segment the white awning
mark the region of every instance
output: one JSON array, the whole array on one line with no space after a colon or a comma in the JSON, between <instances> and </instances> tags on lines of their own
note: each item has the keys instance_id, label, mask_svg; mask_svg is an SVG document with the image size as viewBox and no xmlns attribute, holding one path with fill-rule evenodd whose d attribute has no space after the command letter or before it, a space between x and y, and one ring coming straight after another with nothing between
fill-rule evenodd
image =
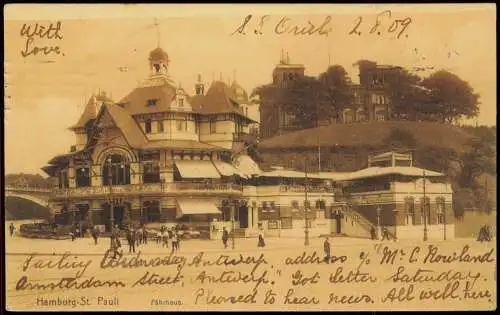
<instances>
[{"instance_id":1,"label":"white awning","mask_svg":"<svg viewBox=\"0 0 500 315\"><path fill-rule=\"evenodd\" d=\"M181 199L177 199L177 208L176 217L179 218L185 215L206 214L220 214L220 212L216 206L215 201L211 200L204 199L190 198L185 198Z\"/></svg>"},{"instance_id":2,"label":"white awning","mask_svg":"<svg viewBox=\"0 0 500 315\"><path fill-rule=\"evenodd\" d=\"M229 163L218 160L213 160L215 161L212 161L216 168L222 176L230 176L237 175L244 178L247 178L247 176L230 164Z\"/></svg>"},{"instance_id":3,"label":"white awning","mask_svg":"<svg viewBox=\"0 0 500 315\"><path fill-rule=\"evenodd\" d=\"M212 163L211 161L199 160L176 160L175 164L180 173L183 178L220 178L220 174Z\"/></svg>"},{"instance_id":4,"label":"white awning","mask_svg":"<svg viewBox=\"0 0 500 315\"><path fill-rule=\"evenodd\" d=\"M262 173L262 171L259 167L256 162L252 160L249 156L245 155L240 155L242 156L238 156L234 161L234 164L237 169L247 176L258 175Z\"/></svg>"}]
</instances>

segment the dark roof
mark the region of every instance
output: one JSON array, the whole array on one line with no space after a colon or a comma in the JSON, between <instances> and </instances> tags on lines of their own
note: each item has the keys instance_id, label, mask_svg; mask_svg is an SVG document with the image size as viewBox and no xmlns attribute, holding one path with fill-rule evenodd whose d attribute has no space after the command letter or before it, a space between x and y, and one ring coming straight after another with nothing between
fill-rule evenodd
<instances>
[{"instance_id":1,"label":"dark roof","mask_svg":"<svg viewBox=\"0 0 500 315\"><path fill-rule=\"evenodd\" d=\"M205 95L197 95L190 98L189 101L193 109L193 111L202 114L232 113L234 113L253 122L253 120L245 116L242 108L241 108L236 95L230 87L225 83L221 81L213 81Z\"/></svg>"},{"instance_id":2,"label":"dark roof","mask_svg":"<svg viewBox=\"0 0 500 315\"><path fill-rule=\"evenodd\" d=\"M168 60L168 55L163 49L158 47L159 48L156 48L150 52L149 57L150 60Z\"/></svg>"},{"instance_id":3,"label":"dark roof","mask_svg":"<svg viewBox=\"0 0 500 315\"><path fill-rule=\"evenodd\" d=\"M126 140L131 147L137 148L141 147L147 143L147 139L139 126L132 116L124 109L117 105L105 104L104 108L108 111L116 125L122 132Z\"/></svg>"},{"instance_id":4,"label":"dark roof","mask_svg":"<svg viewBox=\"0 0 500 315\"><path fill-rule=\"evenodd\" d=\"M96 105L100 103L110 104L114 103L112 99L108 97L104 94L101 94L96 96L94 95L89 99L87 103L83 112L78 121L74 126L70 127L70 129L74 129L81 128L85 127L85 126L89 120L94 119L96 118L97 114L97 112Z\"/></svg>"},{"instance_id":5,"label":"dark roof","mask_svg":"<svg viewBox=\"0 0 500 315\"><path fill-rule=\"evenodd\" d=\"M417 146L450 148L459 152L463 151L463 146L472 136L458 127L429 122L392 121L380 122L372 122L345 124L333 124L321 127L301 130L263 140L258 145L260 149L288 149L302 147L317 147L319 145L323 147L335 147L378 146L383 145L391 133L392 128L396 128L402 130L411 134L416 141Z\"/></svg>"},{"instance_id":6,"label":"dark roof","mask_svg":"<svg viewBox=\"0 0 500 315\"><path fill-rule=\"evenodd\" d=\"M162 85L138 87L131 91L129 94L119 101L119 104L132 115L146 113L151 113L168 111L171 103L176 98L176 88L166 81ZM156 105L154 106L147 106L147 101L153 99L157 100Z\"/></svg>"}]
</instances>

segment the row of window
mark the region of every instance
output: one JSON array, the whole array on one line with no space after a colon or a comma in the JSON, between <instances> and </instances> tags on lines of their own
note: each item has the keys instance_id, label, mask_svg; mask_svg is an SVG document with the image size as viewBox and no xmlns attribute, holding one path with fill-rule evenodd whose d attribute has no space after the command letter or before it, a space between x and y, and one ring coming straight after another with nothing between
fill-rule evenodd
<instances>
[{"instance_id":1,"label":"row of window","mask_svg":"<svg viewBox=\"0 0 500 315\"><path fill-rule=\"evenodd\" d=\"M186 132L188 129L188 119L184 120L176 120L176 130L182 132ZM145 133L148 134L152 133L152 128L153 120L149 119L145 121ZM217 133L216 123L216 119L212 119L209 123L210 123L209 130L210 128L210 133ZM160 133L164 132L164 120L157 120L157 132ZM235 132L243 132L243 126L239 124L235 124ZM198 133L199 127L197 123L195 123L195 133Z\"/></svg>"},{"instance_id":2,"label":"row of window","mask_svg":"<svg viewBox=\"0 0 500 315\"><path fill-rule=\"evenodd\" d=\"M273 201L263 201L262 204L262 209L275 209L276 207L275 202ZM326 204L324 200L316 200L315 203L315 208L322 210L326 209ZM299 202L300 201L295 200L291 202L291 208L296 209L300 207ZM307 200L306 199L303 203L304 207L309 208L311 207L311 202Z\"/></svg>"},{"instance_id":3,"label":"row of window","mask_svg":"<svg viewBox=\"0 0 500 315\"><path fill-rule=\"evenodd\" d=\"M407 198L405 201L406 225L415 225L416 223L415 201L414 198ZM437 224L445 224L445 199L442 197L437 197L435 201L436 201L435 222ZM421 221L426 220L428 224L432 223L430 220L431 215L430 210L430 204L431 206L430 198L426 197L425 199L421 198L420 203L421 211ZM423 215L425 212L425 216Z\"/></svg>"},{"instance_id":4,"label":"row of window","mask_svg":"<svg viewBox=\"0 0 500 315\"><path fill-rule=\"evenodd\" d=\"M156 106L159 100L157 99L148 99L146 102L146 106L149 107ZM178 97L177 102L178 107L183 107L184 105L184 100L183 98L179 98Z\"/></svg>"}]
</instances>

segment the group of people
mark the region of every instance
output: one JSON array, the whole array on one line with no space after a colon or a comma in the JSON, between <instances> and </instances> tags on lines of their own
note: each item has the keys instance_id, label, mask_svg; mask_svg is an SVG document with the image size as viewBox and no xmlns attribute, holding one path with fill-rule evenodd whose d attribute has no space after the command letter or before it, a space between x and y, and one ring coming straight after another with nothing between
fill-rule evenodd
<instances>
[{"instance_id":1,"label":"group of people","mask_svg":"<svg viewBox=\"0 0 500 315\"><path fill-rule=\"evenodd\" d=\"M381 240L383 241L386 240L390 240L391 237L388 229L386 228L388 227L383 227L382 230L382 236ZM372 240L376 240L378 239L376 231L374 227L372 227L370 231L370 235ZM394 237L393 240L395 240Z\"/></svg>"},{"instance_id":2,"label":"group of people","mask_svg":"<svg viewBox=\"0 0 500 315\"><path fill-rule=\"evenodd\" d=\"M491 241L492 237L491 229L490 226L486 225L483 225L480 229L478 235L477 241L482 242L489 241L487 242Z\"/></svg>"},{"instance_id":3,"label":"group of people","mask_svg":"<svg viewBox=\"0 0 500 315\"><path fill-rule=\"evenodd\" d=\"M161 244L164 247L169 247L169 240L171 243L171 248L172 252L178 251L179 250L180 242L180 238L179 233L176 228L175 230L174 228L170 229L162 225L160 229L157 233L156 240L157 244Z\"/></svg>"}]
</instances>

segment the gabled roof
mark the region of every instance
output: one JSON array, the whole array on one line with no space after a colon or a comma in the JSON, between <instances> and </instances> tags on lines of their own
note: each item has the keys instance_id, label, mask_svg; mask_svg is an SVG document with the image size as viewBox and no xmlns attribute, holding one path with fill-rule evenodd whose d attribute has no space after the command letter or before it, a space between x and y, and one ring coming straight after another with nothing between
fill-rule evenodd
<instances>
[{"instance_id":1,"label":"gabled roof","mask_svg":"<svg viewBox=\"0 0 500 315\"><path fill-rule=\"evenodd\" d=\"M110 104L114 103L112 99L106 96L106 94L102 94L98 95L92 95L88 101L83 112L78 121L74 126L70 127L70 129L84 128L88 121L92 119L95 119L98 113L98 107L99 103Z\"/></svg>"},{"instance_id":2,"label":"gabled roof","mask_svg":"<svg viewBox=\"0 0 500 315\"><path fill-rule=\"evenodd\" d=\"M147 143L147 139L139 126L132 116L124 109L117 105L105 104L104 109L107 110L116 125L121 131L127 141L131 147L138 148L143 146Z\"/></svg>"}]
</instances>

